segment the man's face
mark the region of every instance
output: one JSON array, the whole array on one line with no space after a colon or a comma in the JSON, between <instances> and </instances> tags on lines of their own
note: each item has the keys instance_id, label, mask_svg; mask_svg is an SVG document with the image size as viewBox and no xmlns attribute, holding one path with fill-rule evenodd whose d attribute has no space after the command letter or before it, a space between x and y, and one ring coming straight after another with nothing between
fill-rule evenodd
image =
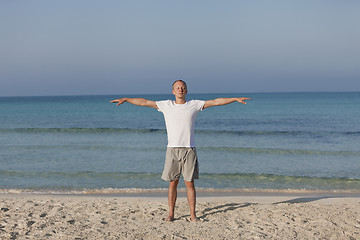
<instances>
[{"instance_id":1,"label":"man's face","mask_svg":"<svg viewBox=\"0 0 360 240\"><path fill-rule=\"evenodd\" d=\"M174 84L172 93L177 97L182 97L186 95L187 93L187 89L184 83L183 83L179 81Z\"/></svg>"}]
</instances>

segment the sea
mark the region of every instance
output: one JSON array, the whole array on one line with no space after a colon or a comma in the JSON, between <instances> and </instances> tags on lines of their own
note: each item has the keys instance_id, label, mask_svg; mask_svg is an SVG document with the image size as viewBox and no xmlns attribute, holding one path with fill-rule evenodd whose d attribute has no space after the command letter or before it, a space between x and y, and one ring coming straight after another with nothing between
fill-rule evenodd
<instances>
[{"instance_id":1,"label":"sea","mask_svg":"<svg viewBox=\"0 0 360 240\"><path fill-rule=\"evenodd\" d=\"M254 98L245 105L238 103L208 108L198 114L195 129L195 137L200 169L200 178L194 182L198 189L227 190L244 190L345 191L360 192L360 92L308 92L306 93L245 93L223 94L188 94L187 99L207 100L222 97L233 97L237 96ZM141 97L152 100L174 99L173 95L139 95L52 96L26 97L0 97L0 192L58 192L62 193L79 192L113 192L125 190L151 190L166 189L169 184L161 179L167 142L166 130L163 114L155 109L137 106L127 103L117 106L109 101L122 97ZM180 188L185 186L181 179Z\"/></svg>"}]
</instances>

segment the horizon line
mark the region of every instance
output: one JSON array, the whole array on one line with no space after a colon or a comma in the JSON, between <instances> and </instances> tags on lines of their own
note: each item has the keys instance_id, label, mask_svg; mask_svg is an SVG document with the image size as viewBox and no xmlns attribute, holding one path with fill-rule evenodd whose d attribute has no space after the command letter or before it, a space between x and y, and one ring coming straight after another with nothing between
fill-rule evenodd
<instances>
[{"instance_id":1,"label":"horizon line","mask_svg":"<svg viewBox=\"0 0 360 240\"><path fill-rule=\"evenodd\" d=\"M66 94L44 95L6 95L0 96L0 98L13 97L62 97L83 96L109 96L120 95L124 96L145 95L173 95L171 94L173 93L170 92L166 93L125 93L127 94L119 93L112 93L90 94ZM199 92L193 93L188 93L188 95L198 95L202 94L203 95L224 94L228 95L231 94L270 94L297 93L360 93L360 90L352 91L329 91L325 90L323 91L319 90L315 90L313 91L273 91L265 92L267 91L251 92L217 92L213 92L203 93Z\"/></svg>"}]
</instances>

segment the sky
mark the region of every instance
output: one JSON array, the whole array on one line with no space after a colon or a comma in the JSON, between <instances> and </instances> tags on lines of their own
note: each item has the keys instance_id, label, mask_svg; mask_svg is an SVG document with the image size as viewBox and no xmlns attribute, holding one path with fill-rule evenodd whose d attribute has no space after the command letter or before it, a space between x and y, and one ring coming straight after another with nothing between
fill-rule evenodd
<instances>
[{"instance_id":1,"label":"sky","mask_svg":"<svg viewBox=\"0 0 360 240\"><path fill-rule=\"evenodd\" d=\"M360 0L304 0L300 1L278 0L199 0L195 1L163 0L109 0L105 1L81 0L50 1L46 0L24 1L1 0L0 5L0 96L98 95L107 94L156 94L171 93L171 83L180 78L187 82L190 93L294 92L315 91L360 91Z\"/></svg>"}]
</instances>

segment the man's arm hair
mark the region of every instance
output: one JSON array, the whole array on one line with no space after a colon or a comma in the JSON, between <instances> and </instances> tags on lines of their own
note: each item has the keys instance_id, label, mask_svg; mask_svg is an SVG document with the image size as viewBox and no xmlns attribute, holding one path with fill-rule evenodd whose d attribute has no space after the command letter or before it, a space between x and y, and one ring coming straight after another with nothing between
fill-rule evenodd
<instances>
[{"instance_id":1,"label":"man's arm hair","mask_svg":"<svg viewBox=\"0 0 360 240\"><path fill-rule=\"evenodd\" d=\"M121 99L116 99L109 102L116 103L117 103L117 105L123 104L124 102L128 102L135 105L142 106L151 107L157 109L158 109L157 105L155 101L149 100L142 98L119 98Z\"/></svg>"},{"instance_id":2,"label":"man's arm hair","mask_svg":"<svg viewBox=\"0 0 360 240\"><path fill-rule=\"evenodd\" d=\"M219 98L211 100L206 100L204 105L204 109L209 107L218 106L226 105L237 101L237 102L245 104L247 103L243 100L249 100L252 98L241 97L237 97L239 98Z\"/></svg>"}]
</instances>

